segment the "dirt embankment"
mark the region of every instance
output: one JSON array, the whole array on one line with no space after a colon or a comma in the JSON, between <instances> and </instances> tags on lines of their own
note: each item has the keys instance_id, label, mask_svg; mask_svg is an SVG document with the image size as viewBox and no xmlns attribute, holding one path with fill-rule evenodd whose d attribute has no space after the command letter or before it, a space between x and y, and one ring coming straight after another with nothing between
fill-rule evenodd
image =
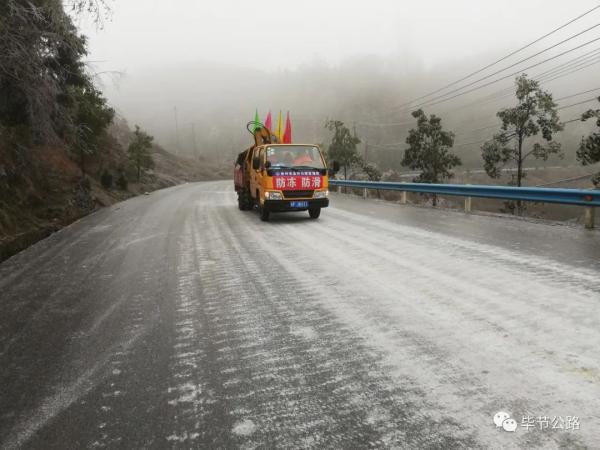
<instances>
[{"instance_id":1,"label":"dirt embankment","mask_svg":"<svg viewBox=\"0 0 600 450\"><path fill-rule=\"evenodd\" d=\"M85 159L85 175L81 170L78 158L61 145L29 148L0 139L0 262L50 234L97 209L139 194L187 182L227 178L230 174L227 168L218 166L205 160L178 157L157 146L153 146L152 155L155 165L154 169L146 172L138 183L128 163L124 143L114 132L102 144L102 151ZM121 174L129 181L126 187L118 183ZM105 176L103 181L103 174L109 174L110 184Z\"/></svg>"}]
</instances>

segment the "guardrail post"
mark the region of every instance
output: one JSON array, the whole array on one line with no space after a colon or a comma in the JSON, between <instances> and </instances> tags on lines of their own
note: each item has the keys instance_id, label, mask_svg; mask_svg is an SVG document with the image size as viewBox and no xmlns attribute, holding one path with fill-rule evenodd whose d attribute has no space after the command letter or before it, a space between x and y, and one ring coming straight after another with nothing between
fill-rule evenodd
<instances>
[{"instance_id":1,"label":"guardrail post","mask_svg":"<svg viewBox=\"0 0 600 450\"><path fill-rule=\"evenodd\" d=\"M464 209L466 213L470 213L472 209L472 197L465 197L464 202Z\"/></svg>"},{"instance_id":2,"label":"guardrail post","mask_svg":"<svg viewBox=\"0 0 600 450\"><path fill-rule=\"evenodd\" d=\"M422 193L463 198L465 214L473 211L473 198L485 198L507 200L512 200L518 202L529 202L550 203L583 206L585 211L584 216L585 227L590 229L595 227L595 211L600 205L600 190L566 189L554 189L539 187L522 187L483 185L468 185L392 182L373 182L361 180L341 180L333 182L332 190L336 186L339 193L362 196L364 200L374 196L368 190L375 190L379 199L380 190L400 192L399 204L408 204L408 192Z\"/></svg>"},{"instance_id":3,"label":"guardrail post","mask_svg":"<svg viewBox=\"0 0 600 450\"><path fill-rule=\"evenodd\" d=\"M401 194L401 198L400 203L402 204L406 204L407 202L407 191L402 191Z\"/></svg>"},{"instance_id":4,"label":"guardrail post","mask_svg":"<svg viewBox=\"0 0 600 450\"><path fill-rule=\"evenodd\" d=\"M584 219L586 229L593 229L595 224L595 208L590 206L586 206L588 207L585 207L585 221Z\"/></svg>"}]
</instances>

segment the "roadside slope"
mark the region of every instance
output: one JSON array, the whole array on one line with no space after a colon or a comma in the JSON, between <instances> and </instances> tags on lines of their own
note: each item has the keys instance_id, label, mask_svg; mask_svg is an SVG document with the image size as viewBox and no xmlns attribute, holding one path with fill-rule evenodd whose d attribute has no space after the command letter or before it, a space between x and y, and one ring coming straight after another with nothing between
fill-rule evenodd
<instances>
[{"instance_id":1,"label":"roadside slope","mask_svg":"<svg viewBox=\"0 0 600 450\"><path fill-rule=\"evenodd\" d=\"M51 146L27 148L8 142L0 142L0 262L53 232L101 207L107 206L133 196L187 182L221 179L229 176L228 169L202 158L198 159L176 156L157 145L151 149L155 167L143 175L139 183L130 181L126 187L117 185L120 175L129 180L136 180L131 172L125 150L128 142L119 137L113 128L113 133L104 137L101 151L86 158L85 175L72 153L62 144ZM112 178L110 186L103 186L101 179L106 172Z\"/></svg>"}]
</instances>

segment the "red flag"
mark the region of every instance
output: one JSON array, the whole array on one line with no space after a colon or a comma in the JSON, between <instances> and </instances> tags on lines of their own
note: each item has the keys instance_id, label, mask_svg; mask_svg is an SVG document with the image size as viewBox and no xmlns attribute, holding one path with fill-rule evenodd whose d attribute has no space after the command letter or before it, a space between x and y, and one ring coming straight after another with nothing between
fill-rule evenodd
<instances>
[{"instance_id":1,"label":"red flag","mask_svg":"<svg viewBox=\"0 0 600 450\"><path fill-rule=\"evenodd\" d=\"M283 138L283 143L286 144L291 144L292 142L292 126L291 124L289 110L287 113L286 119L285 130Z\"/></svg>"},{"instance_id":2,"label":"red flag","mask_svg":"<svg viewBox=\"0 0 600 450\"><path fill-rule=\"evenodd\" d=\"M269 111L264 124L266 128L270 131L271 131L272 123L272 116L270 111Z\"/></svg>"}]
</instances>

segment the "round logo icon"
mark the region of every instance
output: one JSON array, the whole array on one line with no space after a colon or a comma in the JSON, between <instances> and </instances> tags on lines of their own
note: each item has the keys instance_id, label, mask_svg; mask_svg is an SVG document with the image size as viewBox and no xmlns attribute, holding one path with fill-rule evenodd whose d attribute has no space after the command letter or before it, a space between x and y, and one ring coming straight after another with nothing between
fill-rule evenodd
<instances>
[{"instance_id":1,"label":"round logo icon","mask_svg":"<svg viewBox=\"0 0 600 450\"><path fill-rule=\"evenodd\" d=\"M515 432L517 428L517 423L514 419L510 418L508 418L504 420L502 424L502 428L506 431L511 432Z\"/></svg>"},{"instance_id":2,"label":"round logo icon","mask_svg":"<svg viewBox=\"0 0 600 450\"><path fill-rule=\"evenodd\" d=\"M493 419L494 423L495 423L496 427L502 427L505 420L510 418L509 414L503 411L499 411L501 412L496 413Z\"/></svg>"}]
</instances>

